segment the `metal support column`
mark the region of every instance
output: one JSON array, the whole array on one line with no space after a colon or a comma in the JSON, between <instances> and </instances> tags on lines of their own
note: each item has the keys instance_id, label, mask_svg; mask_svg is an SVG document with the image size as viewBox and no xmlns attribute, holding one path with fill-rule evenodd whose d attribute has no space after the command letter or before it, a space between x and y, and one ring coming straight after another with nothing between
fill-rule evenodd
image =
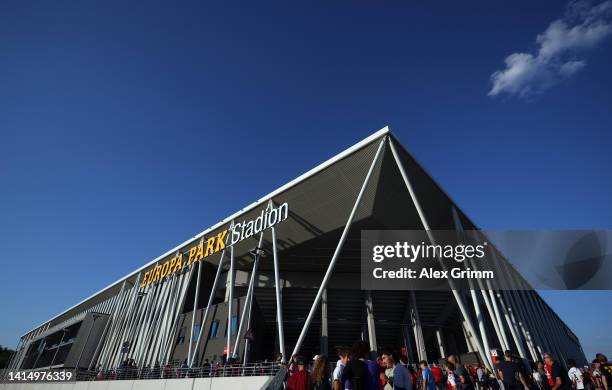
<instances>
[{"instance_id":1,"label":"metal support column","mask_svg":"<svg viewBox=\"0 0 612 390\"><path fill-rule=\"evenodd\" d=\"M446 351L443 338L442 330L441 328L437 328L435 332L437 342L439 347L440 355L441 358L446 358Z\"/></svg>"},{"instance_id":2,"label":"metal support column","mask_svg":"<svg viewBox=\"0 0 612 390\"><path fill-rule=\"evenodd\" d=\"M499 291L496 295L501 307L501 309L506 320L508 327L509 328L515 344L518 350L518 352L521 358L529 358L523 346L522 341L519 334L515 323L513 322L508 309L500 292Z\"/></svg>"},{"instance_id":3,"label":"metal support column","mask_svg":"<svg viewBox=\"0 0 612 390\"><path fill-rule=\"evenodd\" d=\"M544 324L544 320L542 319L542 315L541 311L537 309L537 304L531 290L530 290L520 292L525 295L525 302L529 305L530 309L534 315L534 321L538 330L540 331L543 351L539 351L542 356L544 352L551 350L552 346L548 332L544 328L541 324Z\"/></svg>"},{"instance_id":4,"label":"metal support column","mask_svg":"<svg viewBox=\"0 0 612 390\"><path fill-rule=\"evenodd\" d=\"M543 315L545 321L544 325L549 331L553 345L552 344L553 351L547 351L556 355L556 358L560 360L565 367L566 359L561 348L562 343L563 345L563 340L559 337L559 333L556 329L556 322L554 318L552 318L550 311L547 305L545 305L541 297L537 296L536 302L539 306Z\"/></svg>"},{"instance_id":5,"label":"metal support column","mask_svg":"<svg viewBox=\"0 0 612 390\"><path fill-rule=\"evenodd\" d=\"M273 250L274 273L275 279L275 285L276 307L277 320L278 336L280 352L282 356L282 363L287 362L285 348L284 331L283 326L282 305L280 287L280 278L279 261L277 251L277 244L276 240L275 227L273 226L271 227Z\"/></svg>"},{"instance_id":6,"label":"metal support column","mask_svg":"<svg viewBox=\"0 0 612 390\"><path fill-rule=\"evenodd\" d=\"M428 360L427 357L424 339L422 331L422 326L419 315L415 292L411 290L410 292L411 306L411 319L417 352L419 360Z\"/></svg>"},{"instance_id":7,"label":"metal support column","mask_svg":"<svg viewBox=\"0 0 612 390\"><path fill-rule=\"evenodd\" d=\"M370 352L376 352L378 348L377 345L376 333L375 326L375 322L373 310L373 303L371 291L365 291L366 297L365 302L367 322L369 343L370 345Z\"/></svg>"},{"instance_id":8,"label":"metal support column","mask_svg":"<svg viewBox=\"0 0 612 390\"><path fill-rule=\"evenodd\" d=\"M200 285L202 262L200 259L197 266L198 266L195 297L192 314L192 319L191 324L189 344L188 349L188 353L187 362L188 366L191 366L191 353L190 353L192 349L194 332L195 320L199 299ZM202 327L202 324L199 325Z\"/></svg>"},{"instance_id":9,"label":"metal support column","mask_svg":"<svg viewBox=\"0 0 612 390\"><path fill-rule=\"evenodd\" d=\"M190 367L193 367L195 361L197 361L197 353L199 348L201 337L207 322L208 317L216 291L222 268L224 258L225 250L223 250L221 254L220 260L218 265L217 270L211 291L206 309L204 315L202 319L202 324L199 331L194 348L193 352L191 354ZM229 226L233 226L233 223Z\"/></svg>"},{"instance_id":10,"label":"metal support column","mask_svg":"<svg viewBox=\"0 0 612 390\"><path fill-rule=\"evenodd\" d=\"M501 347L504 351L508 349L507 345L505 343L505 339L503 333L503 328L500 329L499 323L498 323L496 315L492 306L492 304L489 298L488 292L483 288L481 291L485 305L489 314L492 323L499 343L498 347Z\"/></svg>"},{"instance_id":11,"label":"metal support column","mask_svg":"<svg viewBox=\"0 0 612 390\"><path fill-rule=\"evenodd\" d=\"M512 291L504 291L504 292L508 298L507 302L509 302L509 313L512 320L516 323L518 328L523 335L526 344L529 352L533 361L538 360L537 355L535 351L531 337L527 330L521 314L518 309L516 303L513 298Z\"/></svg>"},{"instance_id":12,"label":"metal support column","mask_svg":"<svg viewBox=\"0 0 612 390\"><path fill-rule=\"evenodd\" d=\"M543 352L542 347L543 344L541 335L539 333L539 326L534 323L534 313L531 313L529 306L525 303L523 295L521 290L519 290L514 292L517 305L523 315L524 322L527 329L533 345L537 360L542 359Z\"/></svg>"},{"instance_id":13,"label":"metal support column","mask_svg":"<svg viewBox=\"0 0 612 390\"><path fill-rule=\"evenodd\" d=\"M263 232L262 232L259 239L257 248L255 249L254 258L253 268L251 274L244 306L237 331L233 350L231 354L232 357L236 357L239 347L240 337L247 314L248 312L250 317L250 309L253 298L257 277L257 271L260 257L259 248L261 247L263 239ZM245 353L246 351L246 340L245 342ZM248 331L248 324L247 329Z\"/></svg>"},{"instance_id":14,"label":"metal support column","mask_svg":"<svg viewBox=\"0 0 612 390\"><path fill-rule=\"evenodd\" d=\"M500 330L504 351L510 349L510 346L501 317L500 311L497 302L494 292L491 288L490 283L488 285L489 290L488 291L490 299L494 312L496 321Z\"/></svg>"},{"instance_id":15,"label":"metal support column","mask_svg":"<svg viewBox=\"0 0 612 390\"><path fill-rule=\"evenodd\" d=\"M481 279L477 279L477 283L481 291L482 297L497 336L499 342L503 350L508 350L507 346L505 342L505 336L503 333L503 326L500 327L500 323L498 323L497 318L490 301L487 292L490 288L490 284L488 280L486 282L488 283L486 287ZM451 207L456 230L463 231L463 225L459 217L456 206ZM485 349L488 351L490 346L486 333L483 336L483 341ZM472 269L477 270L480 266L472 259L469 260ZM479 319L479 327L482 333L483 325ZM476 312L480 311L480 307L476 308ZM472 283L469 279L468 281L472 288ZM473 301L475 298L474 294L472 294ZM476 305L478 301L476 297L475 303Z\"/></svg>"},{"instance_id":16,"label":"metal support column","mask_svg":"<svg viewBox=\"0 0 612 390\"><path fill-rule=\"evenodd\" d=\"M230 293L226 294L227 298L228 315L227 330L226 356L228 359L231 355L231 325L233 297L234 273L234 248L232 245L230 248L230 268L228 272L227 283L227 290L228 288Z\"/></svg>"},{"instance_id":17,"label":"metal support column","mask_svg":"<svg viewBox=\"0 0 612 390\"><path fill-rule=\"evenodd\" d=\"M488 360L491 366L494 365L490 359L490 346L486 329L484 322L484 314L480 307L480 303L472 282L470 278L468 281L470 288L470 294L473 304L480 333L482 339L482 343ZM455 207L452 205L451 210L456 231L463 232L464 230ZM477 338L476 333L473 337Z\"/></svg>"},{"instance_id":18,"label":"metal support column","mask_svg":"<svg viewBox=\"0 0 612 390\"><path fill-rule=\"evenodd\" d=\"M114 303L114 307L112 312L109 316L104 328L101 336L88 367L91 370L94 364L94 361L98 358L98 354L107 334L108 329L110 324L116 316L119 305L118 298ZM121 288L116 298L122 295L126 285L126 281L124 280Z\"/></svg>"},{"instance_id":19,"label":"metal support column","mask_svg":"<svg viewBox=\"0 0 612 390\"><path fill-rule=\"evenodd\" d=\"M170 321L168 322L168 326L165 330L164 334L165 336L162 350L161 351L161 356L165 362L169 362L174 342L174 338L177 331L178 320L180 315L183 310L187 293L193 274L193 266L189 271L189 275L185 277L179 290L177 290L177 294L180 293L178 302L175 298L175 304L171 309Z\"/></svg>"},{"instance_id":20,"label":"metal support column","mask_svg":"<svg viewBox=\"0 0 612 390\"><path fill-rule=\"evenodd\" d=\"M392 141L390 141L389 144L395 160L405 184L410 194L411 199L416 209L424 229L427 233L430 241L435 245L435 240L430 231L430 228L423 211L417 198L414 190L406 173ZM449 279L449 284L454 297L458 305L470 333L476 335L471 319L459 293L454 287L453 281ZM480 340L475 336L475 341L479 344L478 347L479 353L483 362L486 362L489 369L494 371L494 368L491 363L488 351L486 353L481 346ZM440 261L442 268L446 270L445 264Z\"/></svg>"},{"instance_id":21,"label":"metal support column","mask_svg":"<svg viewBox=\"0 0 612 390\"><path fill-rule=\"evenodd\" d=\"M247 327L247 331L250 329L251 325L252 306L253 304L253 295L252 295L250 300L248 303L248 312ZM248 355L249 339L245 337L245 343L243 361L243 365L246 365L248 361Z\"/></svg>"},{"instance_id":22,"label":"metal support column","mask_svg":"<svg viewBox=\"0 0 612 390\"><path fill-rule=\"evenodd\" d=\"M321 353L328 354L328 312L327 293L327 289L323 290L321 305L321 328L320 349Z\"/></svg>"},{"instance_id":23,"label":"metal support column","mask_svg":"<svg viewBox=\"0 0 612 390\"><path fill-rule=\"evenodd\" d=\"M331 260L325 275L318 291L297 341L291 356L298 354L305 337L316 311L318 305L321 299L323 291L326 287L343 246L353 221L355 214L360 203L375 166L378 160L387 138L386 136L380 143L377 150L353 207Z\"/></svg>"}]
</instances>

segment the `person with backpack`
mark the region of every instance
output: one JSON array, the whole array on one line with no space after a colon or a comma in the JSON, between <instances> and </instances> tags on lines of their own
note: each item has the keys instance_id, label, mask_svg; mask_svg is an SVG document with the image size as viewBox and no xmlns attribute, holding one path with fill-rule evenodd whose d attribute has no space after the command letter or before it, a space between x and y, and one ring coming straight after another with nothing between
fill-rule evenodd
<instances>
[{"instance_id":1,"label":"person with backpack","mask_svg":"<svg viewBox=\"0 0 612 390\"><path fill-rule=\"evenodd\" d=\"M367 356L370 351L370 347L368 343L364 341L356 341L351 348L350 358L343 371L342 382L350 381L351 390L379 390L379 382L378 367L377 363L367 359Z\"/></svg>"},{"instance_id":2,"label":"person with backpack","mask_svg":"<svg viewBox=\"0 0 612 390\"><path fill-rule=\"evenodd\" d=\"M521 390L520 384L522 383L525 389L528 389L526 379L520 366L513 359L511 351L505 351L504 355L504 359L498 363L498 376L502 381L504 385L504 390Z\"/></svg>"},{"instance_id":3,"label":"person with backpack","mask_svg":"<svg viewBox=\"0 0 612 390\"><path fill-rule=\"evenodd\" d=\"M349 354L348 361L342 371L341 382L345 387L346 390L365 390L365 377L367 369L364 362L360 359L357 351L353 347Z\"/></svg>"}]
</instances>

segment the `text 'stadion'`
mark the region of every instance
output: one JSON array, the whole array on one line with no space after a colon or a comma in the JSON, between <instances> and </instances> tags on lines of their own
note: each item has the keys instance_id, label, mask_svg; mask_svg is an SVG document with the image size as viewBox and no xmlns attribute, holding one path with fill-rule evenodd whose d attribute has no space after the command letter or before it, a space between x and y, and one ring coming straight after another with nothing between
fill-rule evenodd
<instances>
[{"instance_id":1,"label":"text 'stadion'","mask_svg":"<svg viewBox=\"0 0 612 390\"><path fill-rule=\"evenodd\" d=\"M139 287L144 287L150 284L163 279L163 278L190 266L197 261L201 261L211 255L219 252L225 249L226 245L231 246L235 244L283 221L288 217L288 204L284 203L277 208L262 209L260 215L253 220L240 222L231 227L225 229L213 236L201 240L187 251L187 258L185 259L182 251L172 258L162 263L158 263L151 269L145 273Z\"/></svg>"}]
</instances>

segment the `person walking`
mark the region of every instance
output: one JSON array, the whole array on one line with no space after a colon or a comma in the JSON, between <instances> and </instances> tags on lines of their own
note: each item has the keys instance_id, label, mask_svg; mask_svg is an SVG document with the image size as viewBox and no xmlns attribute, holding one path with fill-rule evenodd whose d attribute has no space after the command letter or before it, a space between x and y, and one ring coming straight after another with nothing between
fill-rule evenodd
<instances>
[{"instance_id":1,"label":"person walking","mask_svg":"<svg viewBox=\"0 0 612 390\"><path fill-rule=\"evenodd\" d=\"M513 360L511 351L505 351L504 355L504 359L498 363L498 371L499 377L504 385L505 390L521 390L519 383L522 383L525 389L528 389L527 383L525 378L520 368L519 364L514 361Z\"/></svg>"},{"instance_id":2,"label":"person walking","mask_svg":"<svg viewBox=\"0 0 612 390\"><path fill-rule=\"evenodd\" d=\"M348 362L349 356L348 347L339 347L338 350L338 360L335 368L332 375L332 380L333 390L345 390L345 385L342 379L342 374L344 368Z\"/></svg>"},{"instance_id":3,"label":"person walking","mask_svg":"<svg viewBox=\"0 0 612 390\"><path fill-rule=\"evenodd\" d=\"M599 371L602 376L602 383L606 389L612 389L612 364L609 362L607 357L604 354L598 353L596 355L596 359L599 363Z\"/></svg>"},{"instance_id":4,"label":"person walking","mask_svg":"<svg viewBox=\"0 0 612 390\"><path fill-rule=\"evenodd\" d=\"M592 363L592 377L597 389L600 390L608 390L608 387L605 375L601 373L600 363L596 358Z\"/></svg>"},{"instance_id":5,"label":"person walking","mask_svg":"<svg viewBox=\"0 0 612 390\"><path fill-rule=\"evenodd\" d=\"M428 365L427 361L423 360L419 364L421 369L422 385L422 390L437 390L437 387L434 375Z\"/></svg>"},{"instance_id":6,"label":"person walking","mask_svg":"<svg viewBox=\"0 0 612 390\"><path fill-rule=\"evenodd\" d=\"M585 389L583 375L581 370L576 367L576 363L574 359L567 359L567 366L569 367L568 374L573 387L576 390L583 390Z\"/></svg>"},{"instance_id":7,"label":"person walking","mask_svg":"<svg viewBox=\"0 0 612 390\"><path fill-rule=\"evenodd\" d=\"M437 390L444 390L444 385L442 373L442 370L435 361L431 365L430 369L434 377L436 384Z\"/></svg>"},{"instance_id":8,"label":"person walking","mask_svg":"<svg viewBox=\"0 0 612 390\"><path fill-rule=\"evenodd\" d=\"M367 369L365 363L360 358L359 352L356 349L354 344L349 354L349 359L342 372L341 382L344 384L346 390L365 390L365 377Z\"/></svg>"},{"instance_id":9,"label":"person walking","mask_svg":"<svg viewBox=\"0 0 612 390\"><path fill-rule=\"evenodd\" d=\"M299 359L296 363L297 371L296 373L290 376L287 385L287 390L310 390L309 377L307 369L306 371L305 363L303 359Z\"/></svg>"},{"instance_id":10,"label":"person walking","mask_svg":"<svg viewBox=\"0 0 612 390\"><path fill-rule=\"evenodd\" d=\"M359 341L354 343L351 349L349 360L343 371L342 380L345 384L346 388L348 388L346 381L350 381L350 390L379 390L378 381L378 365L374 362L367 359L370 349L369 344L363 341Z\"/></svg>"},{"instance_id":11,"label":"person walking","mask_svg":"<svg viewBox=\"0 0 612 390\"><path fill-rule=\"evenodd\" d=\"M313 368L311 373L310 380L313 390L332 390L330 382L329 368L327 356L324 354L319 354L314 362Z\"/></svg>"},{"instance_id":12,"label":"person walking","mask_svg":"<svg viewBox=\"0 0 612 390\"><path fill-rule=\"evenodd\" d=\"M300 360L300 356L298 355L294 355L289 363L288 367L289 375L292 376L298 372L298 361Z\"/></svg>"},{"instance_id":13,"label":"person walking","mask_svg":"<svg viewBox=\"0 0 612 390\"><path fill-rule=\"evenodd\" d=\"M532 371L533 378L535 383L538 390L544 390L546 389L545 384L546 382L547 385L547 380L545 383L544 378L546 377L545 369L544 371L544 365L542 361L537 361Z\"/></svg>"},{"instance_id":14,"label":"person walking","mask_svg":"<svg viewBox=\"0 0 612 390\"><path fill-rule=\"evenodd\" d=\"M418 390L413 387L410 373L408 372L407 368L400 364L397 355L392 351L387 349L383 351L381 355L383 362L387 368L392 368L392 376L388 382L392 387L393 390Z\"/></svg>"},{"instance_id":15,"label":"person walking","mask_svg":"<svg viewBox=\"0 0 612 390\"><path fill-rule=\"evenodd\" d=\"M445 364L446 377L447 379L446 383L448 390L457 390L457 380L455 374L455 367L453 363L449 361Z\"/></svg>"},{"instance_id":16,"label":"person walking","mask_svg":"<svg viewBox=\"0 0 612 390\"><path fill-rule=\"evenodd\" d=\"M486 389L486 373L484 368L482 365L478 365L476 369L476 375L475 375L477 382L479 390L483 390Z\"/></svg>"},{"instance_id":17,"label":"person walking","mask_svg":"<svg viewBox=\"0 0 612 390\"><path fill-rule=\"evenodd\" d=\"M546 352L543 356L544 356L545 369L548 382L551 390L568 390L571 388L568 374L559 362L555 361L554 357L550 353Z\"/></svg>"},{"instance_id":18,"label":"person walking","mask_svg":"<svg viewBox=\"0 0 612 390\"><path fill-rule=\"evenodd\" d=\"M394 367L392 366L388 366L385 362L381 356L381 361L384 368L383 376L384 380L383 390L393 390L393 379Z\"/></svg>"},{"instance_id":19,"label":"person walking","mask_svg":"<svg viewBox=\"0 0 612 390\"><path fill-rule=\"evenodd\" d=\"M457 390L473 390L473 384L470 377L469 372L460 362L456 355L449 355L446 360L453 365L454 378L456 383Z\"/></svg>"}]
</instances>

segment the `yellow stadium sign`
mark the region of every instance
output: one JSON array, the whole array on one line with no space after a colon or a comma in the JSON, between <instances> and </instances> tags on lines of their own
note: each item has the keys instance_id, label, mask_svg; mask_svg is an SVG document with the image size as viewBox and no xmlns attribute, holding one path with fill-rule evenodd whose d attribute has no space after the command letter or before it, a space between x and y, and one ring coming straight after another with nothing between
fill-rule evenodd
<instances>
[{"instance_id":1,"label":"yellow stadium sign","mask_svg":"<svg viewBox=\"0 0 612 390\"><path fill-rule=\"evenodd\" d=\"M185 268L191 267L195 262L203 260L209 256L225 249L228 242L228 246L232 246L243 240L261 232L287 219L288 215L288 204L284 203L276 208L269 208L263 209L258 217L252 220L239 222L222 231L217 234L206 239L202 238L199 243L192 246L186 253L186 260L182 251L180 251L172 258L156 265L145 273L139 287L144 287L156 282L161 281L166 277Z\"/></svg>"}]
</instances>

